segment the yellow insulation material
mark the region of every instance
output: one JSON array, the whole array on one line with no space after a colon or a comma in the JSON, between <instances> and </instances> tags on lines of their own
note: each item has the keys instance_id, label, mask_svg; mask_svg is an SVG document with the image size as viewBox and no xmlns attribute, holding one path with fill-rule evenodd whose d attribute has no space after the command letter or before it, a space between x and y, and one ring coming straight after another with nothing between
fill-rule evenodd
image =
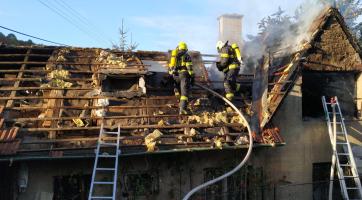
<instances>
[{"instance_id":1,"label":"yellow insulation material","mask_svg":"<svg viewBox=\"0 0 362 200\"><path fill-rule=\"evenodd\" d=\"M155 151L156 146L157 142L163 134L157 129L155 130L151 133L147 135L144 139L145 141L145 145L147 146L147 150L148 152L152 152Z\"/></svg>"}]
</instances>

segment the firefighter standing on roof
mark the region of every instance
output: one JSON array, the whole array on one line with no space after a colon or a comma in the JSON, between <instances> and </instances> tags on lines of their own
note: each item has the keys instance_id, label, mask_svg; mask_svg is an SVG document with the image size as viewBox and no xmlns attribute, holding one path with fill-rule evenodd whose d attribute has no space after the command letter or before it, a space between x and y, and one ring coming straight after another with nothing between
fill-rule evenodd
<instances>
[{"instance_id":1,"label":"firefighter standing on roof","mask_svg":"<svg viewBox=\"0 0 362 200\"><path fill-rule=\"evenodd\" d=\"M215 63L218 69L218 70L223 72L224 74L224 81L225 95L228 100L233 100L234 97L236 92L239 92L240 88L240 84L236 83L237 76L240 70L240 65L242 65L243 64L240 51L238 45L236 44L229 45L228 42L225 43L221 41L218 41L216 47L219 53L219 61Z\"/></svg>"},{"instance_id":2,"label":"firefighter standing on roof","mask_svg":"<svg viewBox=\"0 0 362 200\"><path fill-rule=\"evenodd\" d=\"M188 113L186 109L188 101L189 95L190 86L194 84L194 73L192 67L192 61L190 56L187 52L188 50L187 46L185 42L179 42L178 46L171 52L171 57L169 65L169 74L173 76L174 82L174 91L175 95L180 101L180 107L179 114L186 114Z\"/></svg>"}]
</instances>

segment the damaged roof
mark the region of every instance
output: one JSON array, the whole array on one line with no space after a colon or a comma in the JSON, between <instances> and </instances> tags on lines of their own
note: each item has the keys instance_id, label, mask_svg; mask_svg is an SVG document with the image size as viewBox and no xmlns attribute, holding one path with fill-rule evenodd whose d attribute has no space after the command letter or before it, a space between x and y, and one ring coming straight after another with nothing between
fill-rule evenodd
<instances>
[{"instance_id":1,"label":"damaged roof","mask_svg":"<svg viewBox=\"0 0 362 200\"><path fill-rule=\"evenodd\" d=\"M228 148L244 148L247 141L245 128L236 114L225 108L224 104L201 89L193 88L189 107L193 113L189 115L178 115L178 103L173 93L173 83L168 77L166 67L168 59L168 52L141 51L135 52L119 52L96 48L72 48L44 46L46 47L34 46L30 47L0 47L0 99L1 111L0 115L1 131L0 151L2 161L13 157L18 159L83 157L94 156L94 151L101 125L108 129L114 129L121 124L121 143L120 147L124 155L131 155L149 152L172 152L196 150L206 150ZM197 82L209 85L210 81L200 53L191 51ZM260 140L259 146L270 146L284 143L277 128L272 127L266 131L264 140ZM246 109L247 105L240 101L239 107ZM109 137L102 140L112 140L115 138Z\"/></svg>"},{"instance_id":2,"label":"damaged roof","mask_svg":"<svg viewBox=\"0 0 362 200\"><path fill-rule=\"evenodd\" d=\"M291 88L293 87L296 80L302 70L325 71L323 72L334 71L341 71L362 72L362 67L361 50L356 40L349 30L342 16L336 8L330 7L325 7L310 25L308 31L306 32L308 40L301 41L297 48L291 47L274 47L273 52L264 63L269 63L269 86L267 103L268 107L261 124L262 127L268 124L274 115Z\"/></svg>"},{"instance_id":3,"label":"damaged roof","mask_svg":"<svg viewBox=\"0 0 362 200\"><path fill-rule=\"evenodd\" d=\"M173 94L172 82L167 75L168 52L141 51L135 52L118 52L95 48L34 47L0 47L0 72L1 134L0 149L1 159L18 158L58 158L95 156L93 150L98 139L99 130L102 122L107 129L115 129L120 123L122 132L121 148L124 155L142 154L148 152L171 152L228 148L244 148L247 140L245 128L232 111L228 111L222 103L204 91L197 88L192 89L190 107L194 113L190 115L178 115L178 103ZM361 70L361 55L360 48L344 23L343 18L335 8L326 8L312 23L308 32L310 40L301 42L297 51L284 51L289 54L274 53L270 57L269 68L267 108L261 125L262 129L261 138L253 138L258 142L258 146L271 146L285 143L279 133L279 129L271 124L271 119L294 83L301 69L332 71L344 70L349 71ZM203 61L202 56L199 52L191 52L197 81L203 84L212 85ZM330 29L335 30L336 24L340 34L337 39L344 49L351 44L353 50L341 56L340 51L333 55L329 46L325 45L331 37L327 37ZM252 114L249 96L251 92L250 84L243 84L245 93L242 98L237 98L239 107L248 115ZM328 56L336 59L323 59ZM102 138L109 141L115 138Z\"/></svg>"}]
</instances>

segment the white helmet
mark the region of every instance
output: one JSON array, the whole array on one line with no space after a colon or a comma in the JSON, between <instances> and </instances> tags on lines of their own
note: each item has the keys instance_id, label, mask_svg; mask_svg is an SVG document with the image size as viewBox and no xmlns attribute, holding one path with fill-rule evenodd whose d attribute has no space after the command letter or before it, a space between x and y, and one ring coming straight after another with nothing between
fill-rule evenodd
<instances>
[{"instance_id":1,"label":"white helmet","mask_svg":"<svg viewBox=\"0 0 362 200\"><path fill-rule=\"evenodd\" d=\"M225 44L223 41L219 40L216 45L216 49L219 51Z\"/></svg>"}]
</instances>

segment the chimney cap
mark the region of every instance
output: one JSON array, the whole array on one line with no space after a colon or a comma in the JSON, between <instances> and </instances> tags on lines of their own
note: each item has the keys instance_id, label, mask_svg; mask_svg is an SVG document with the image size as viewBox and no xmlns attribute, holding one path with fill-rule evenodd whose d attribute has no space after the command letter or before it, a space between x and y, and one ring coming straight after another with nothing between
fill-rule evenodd
<instances>
[{"instance_id":1,"label":"chimney cap","mask_svg":"<svg viewBox=\"0 0 362 200\"><path fill-rule=\"evenodd\" d=\"M220 20L220 19L225 17L226 18L234 18L239 19L243 18L243 15L234 13L235 14L224 14L218 17L217 19Z\"/></svg>"}]
</instances>

